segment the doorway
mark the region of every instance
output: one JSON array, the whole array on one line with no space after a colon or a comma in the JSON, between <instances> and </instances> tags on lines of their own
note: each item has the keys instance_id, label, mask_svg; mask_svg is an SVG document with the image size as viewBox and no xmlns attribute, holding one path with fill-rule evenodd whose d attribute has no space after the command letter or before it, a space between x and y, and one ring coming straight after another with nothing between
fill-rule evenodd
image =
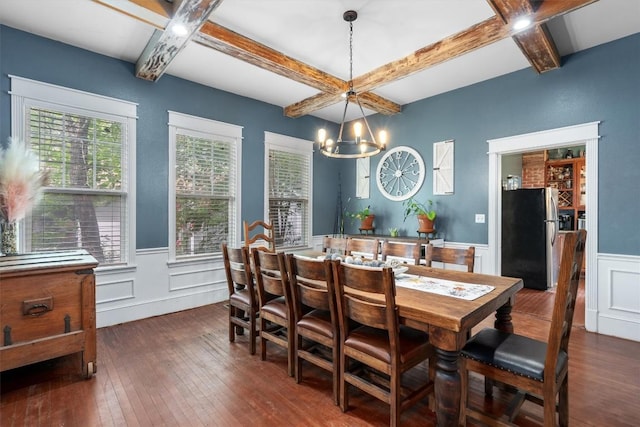
<instances>
[{"instance_id":1,"label":"doorway","mask_svg":"<svg viewBox=\"0 0 640 427\"><path fill-rule=\"evenodd\" d=\"M500 256L501 252L501 229L502 157L506 155L581 145L585 145L589 154L586 158L587 179L586 186L586 205L589 209L585 227L588 231L585 261L586 265L585 286L585 326L588 331L597 332L598 327L597 290L597 264L596 259L598 244L598 143L599 138L598 129L599 122L593 122L584 124L497 139L489 140L489 167L488 186L489 192L488 221L489 268L493 274L500 274L501 270Z\"/></svg>"}]
</instances>

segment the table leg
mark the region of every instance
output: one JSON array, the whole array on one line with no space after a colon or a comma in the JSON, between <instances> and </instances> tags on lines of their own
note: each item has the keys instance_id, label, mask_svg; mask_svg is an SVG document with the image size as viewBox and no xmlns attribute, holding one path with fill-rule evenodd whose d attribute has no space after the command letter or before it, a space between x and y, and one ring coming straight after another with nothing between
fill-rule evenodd
<instances>
[{"instance_id":1,"label":"table leg","mask_svg":"<svg viewBox=\"0 0 640 427\"><path fill-rule=\"evenodd\" d=\"M458 351L447 351L436 348L436 352L438 357L436 365L435 384L436 414L437 426L453 426L457 425L459 419L461 392L461 377L458 368Z\"/></svg>"},{"instance_id":2,"label":"table leg","mask_svg":"<svg viewBox=\"0 0 640 427\"><path fill-rule=\"evenodd\" d=\"M513 333L514 330L511 316L512 306L510 301L502 306L497 310L495 315L496 319L494 323L494 327L499 330L510 333Z\"/></svg>"}]
</instances>

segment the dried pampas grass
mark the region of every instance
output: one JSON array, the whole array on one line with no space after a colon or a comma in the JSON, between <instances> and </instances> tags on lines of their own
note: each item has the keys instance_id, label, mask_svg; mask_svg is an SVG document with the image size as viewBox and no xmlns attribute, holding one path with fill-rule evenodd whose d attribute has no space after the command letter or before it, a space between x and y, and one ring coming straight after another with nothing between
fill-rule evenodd
<instances>
[{"instance_id":1,"label":"dried pampas grass","mask_svg":"<svg viewBox=\"0 0 640 427\"><path fill-rule=\"evenodd\" d=\"M46 182L46 174L40 171L38 158L32 152L28 150L24 142L14 138L9 138L9 144L2 152L0 156L0 216L4 221L12 223L25 217L29 211L40 199L42 195L42 188Z\"/></svg>"}]
</instances>

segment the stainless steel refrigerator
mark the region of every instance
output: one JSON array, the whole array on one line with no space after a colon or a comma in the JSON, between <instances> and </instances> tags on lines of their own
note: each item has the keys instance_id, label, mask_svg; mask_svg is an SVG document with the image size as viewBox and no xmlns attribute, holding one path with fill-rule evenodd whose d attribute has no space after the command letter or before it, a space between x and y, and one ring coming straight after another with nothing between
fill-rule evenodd
<instances>
[{"instance_id":1,"label":"stainless steel refrigerator","mask_svg":"<svg viewBox=\"0 0 640 427\"><path fill-rule=\"evenodd\" d=\"M558 190L551 188L504 190L502 194L502 236L501 259L501 275L523 278L525 288L545 290L556 285L559 269L559 245L555 245L558 231Z\"/></svg>"}]
</instances>

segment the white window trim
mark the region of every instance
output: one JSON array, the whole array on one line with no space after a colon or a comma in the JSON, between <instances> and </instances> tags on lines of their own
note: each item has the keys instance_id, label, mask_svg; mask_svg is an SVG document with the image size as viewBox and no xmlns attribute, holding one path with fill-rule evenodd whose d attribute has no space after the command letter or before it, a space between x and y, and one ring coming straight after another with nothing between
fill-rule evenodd
<instances>
[{"instance_id":1,"label":"white window trim","mask_svg":"<svg viewBox=\"0 0 640 427\"><path fill-rule=\"evenodd\" d=\"M193 256L177 259L176 254L176 235L174 226L176 218L175 201L176 195L175 180L176 152L175 148L176 132L178 128L201 133L208 136L213 134L236 139L236 178L234 191L235 197L235 222L236 226L233 235L234 244L238 246L241 241L240 237L241 231L241 203L242 173L241 165L242 153L242 126L222 122L168 110L169 119L168 123L169 137L169 204L168 221L169 255L169 263L188 263L198 259L204 259L211 258L211 255Z\"/></svg>"},{"instance_id":2,"label":"white window trim","mask_svg":"<svg viewBox=\"0 0 640 427\"><path fill-rule=\"evenodd\" d=\"M266 221L269 217L269 150L274 149L307 155L309 156L309 208L308 227L306 240L308 245L312 246L313 214L313 141L306 140L266 131L264 133L265 142L264 193L264 208L263 217Z\"/></svg>"},{"instance_id":3,"label":"white window trim","mask_svg":"<svg viewBox=\"0 0 640 427\"><path fill-rule=\"evenodd\" d=\"M25 103L34 101L50 104L57 104L67 109L79 108L83 110L93 112L96 117L107 114L125 117L127 126L128 162L127 168L129 176L125 177L127 184L127 213L126 224L128 245L125 265L102 267L98 266L98 270L114 270L127 269L135 265L136 238L136 155L137 103L104 96L20 77L13 75L9 75L11 82L11 116L12 136L23 141L27 141L28 132L26 128L27 124L25 120ZM23 229L19 238L25 238Z\"/></svg>"}]
</instances>

